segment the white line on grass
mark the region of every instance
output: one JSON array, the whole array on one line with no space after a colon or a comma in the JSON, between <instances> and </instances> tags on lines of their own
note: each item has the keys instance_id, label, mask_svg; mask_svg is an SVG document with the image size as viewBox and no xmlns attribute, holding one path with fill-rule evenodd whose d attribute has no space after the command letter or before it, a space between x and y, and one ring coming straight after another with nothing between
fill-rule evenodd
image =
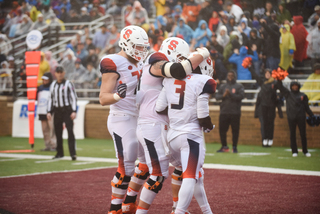
<instances>
[{"instance_id":1,"label":"white line on grass","mask_svg":"<svg viewBox=\"0 0 320 214\"><path fill-rule=\"evenodd\" d=\"M234 170L245 171L262 172L269 173L284 174L299 175L320 176L320 171L293 170L286 169L272 168L265 167L249 166L235 165L213 164L209 164L205 163L203 167L209 169L217 169ZM47 159L47 160L52 158L52 156L44 155L19 154L14 154L0 153L0 157L13 158L37 159ZM118 159L106 158L83 157L77 157L77 161L98 162L118 163ZM95 169L97 168L92 168L90 169L77 170L63 171L57 171L60 172L84 171L88 170ZM49 174L55 172L42 172L44 173L40 173L28 174L30 175ZM58 160L70 160L70 157L65 157L60 159ZM107 168L111 168L109 167L101 167L101 169ZM16 176L5 176L8 177L18 177ZM20 176L27 176L25 175L17 175Z\"/></svg>"},{"instance_id":2,"label":"white line on grass","mask_svg":"<svg viewBox=\"0 0 320 214\"><path fill-rule=\"evenodd\" d=\"M96 163L97 162L74 162L76 163L72 163L72 165L84 165Z\"/></svg>"},{"instance_id":3,"label":"white line on grass","mask_svg":"<svg viewBox=\"0 0 320 214\"><path fill-rule=\"evenodd\" d=\"M10 161L23 160L23 158L15 158L13 159L1 159L0 161L3 162Z\"/></svg>"}]
</instances>

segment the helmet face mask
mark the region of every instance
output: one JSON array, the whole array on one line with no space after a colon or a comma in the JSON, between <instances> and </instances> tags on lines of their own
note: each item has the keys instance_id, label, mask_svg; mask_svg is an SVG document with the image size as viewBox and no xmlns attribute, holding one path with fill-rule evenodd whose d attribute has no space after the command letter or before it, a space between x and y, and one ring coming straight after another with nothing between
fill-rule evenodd
<instances>
[{"instance_id":1,"label":"helmet face mask","mask_svg":"<svg viewBox=\"0 0 320 214\"><path fill-rule=\"evenodd\" d=\"M122 30L120 34L119 45L126 54L137 61L143 61L146 57L148 54L149 41L146 32L141 28L137 26L131 25L132 26L128 26L123 29Z\"/></svg>"},{"instance_id":2,"label":"helmet face mask","mask_svg":"<svg viewBox=\"0 0 320 214\"><path fill-rule=\"evenodd\" d=\"M170 62L180 62L185 59L187 59L190 52L189 51L189 45L183 39L176 37L169 37L163 41L159 51L160 52L166 55L166 56Z\"/></svg>"}]
</instances>

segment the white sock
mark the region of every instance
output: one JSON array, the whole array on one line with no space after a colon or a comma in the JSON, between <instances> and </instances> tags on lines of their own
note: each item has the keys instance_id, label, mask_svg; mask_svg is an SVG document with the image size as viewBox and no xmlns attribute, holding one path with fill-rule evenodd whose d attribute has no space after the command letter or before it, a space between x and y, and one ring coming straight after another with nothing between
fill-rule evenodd
<instances>
[{"instance_id":1,"label":"white sock","mask_svg":"<svg viewBox=\"0 0 320 214\"><path fill-rule=\"evenodd\" d=\"M195 184L196 184L196 179L192 178L184 178L179 192L179 198L177 206L176 211L175 213L179 213L181 211L185 212L189 206L193 196Z\"/></svg>"}]
</instances>

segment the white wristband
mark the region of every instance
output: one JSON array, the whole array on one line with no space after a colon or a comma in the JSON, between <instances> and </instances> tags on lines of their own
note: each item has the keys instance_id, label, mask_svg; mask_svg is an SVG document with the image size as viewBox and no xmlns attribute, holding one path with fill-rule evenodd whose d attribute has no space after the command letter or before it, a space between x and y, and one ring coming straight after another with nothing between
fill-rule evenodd
<instances>
[{"instance_id":1,"label":"white wristband","mask_svg":"<svg viewBox=\"0 0 320 214\"><path fill-rule=\"evenodd\" d=\"M113 96L113 98L117 101L121 100L122 98L116 93L114 93Z\"/></svg>"}]
</instances>

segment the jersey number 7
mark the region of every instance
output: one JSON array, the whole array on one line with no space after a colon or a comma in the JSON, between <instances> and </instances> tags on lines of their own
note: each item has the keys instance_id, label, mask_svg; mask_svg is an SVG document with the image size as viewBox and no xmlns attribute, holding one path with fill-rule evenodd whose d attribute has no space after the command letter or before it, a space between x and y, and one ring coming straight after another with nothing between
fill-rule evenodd
<instances>
[{"instance_id":1,"label":"jersey number 7","mask_svg":"<svg viewBox=\"0 0 320 214\"><path fill-rule=\"evenodd\" d=\"M176 93L180 94L179 95L179 104L171 104L171 109L175 109L180 110L183 108L184 103L185 87L186 82L181 80L175 80L174 84L180 86L178 85L182 86L180 88L176 88Z\"/></svg>"}]
</instances>

